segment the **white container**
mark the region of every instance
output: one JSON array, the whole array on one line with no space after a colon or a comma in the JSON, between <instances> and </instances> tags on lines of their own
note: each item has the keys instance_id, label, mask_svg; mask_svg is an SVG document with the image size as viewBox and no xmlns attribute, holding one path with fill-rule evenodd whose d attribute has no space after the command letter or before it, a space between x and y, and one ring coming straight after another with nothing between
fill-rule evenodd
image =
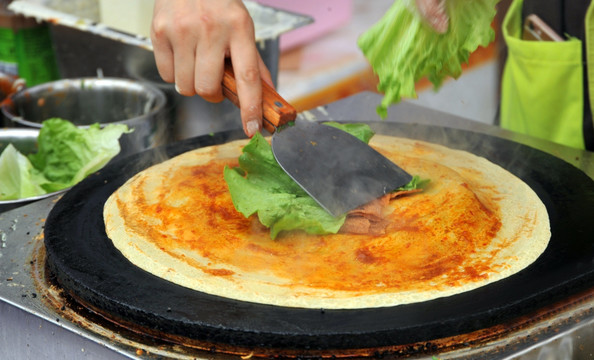
<instances>
[{"instance_id":1,"label":"white container","mask_svg":"<svg viewBox=\"0 0 594 360\"><path fill-rule=\"evenodd\" d=\"M150 28L153 12L154 0L99 0L101 22L106 25L116 30L122 31L134 35L138 35L146 37L150 37Z\"/></svg>"}]
</instances>

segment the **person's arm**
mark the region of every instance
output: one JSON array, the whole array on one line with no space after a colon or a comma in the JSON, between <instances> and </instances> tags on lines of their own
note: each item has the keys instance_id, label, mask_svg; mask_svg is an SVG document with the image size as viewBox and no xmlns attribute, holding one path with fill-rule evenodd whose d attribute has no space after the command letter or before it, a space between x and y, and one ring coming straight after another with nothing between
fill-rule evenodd
<instances>
[{"instance_id":1,"label":"person's arm","mask_svg":"<svg viewBox=\"0 0 594 360\"><path fill-rule=\"evenodd\" d=\"M155 0L154 12L151 30L151 37L156 62L160 75L164 81L174 83L178 92L183 95L190 96L196 94L211 102L219 102L223 100L221 83L223 77L225 57L229 57L233 65L237 84L237 90L241 107L241 117L245 133L250 137L260 130L262 125L262 93L261 80L265 81L272 85L270 73L261 58L256 47L253 21L241 0Z\"/></svg>"},{"instance_id":2,"label":"person's arm","mask_svg":"<svg viewBox=\"0 0 594 360\"><path fill-rule=\"evenodd\" d=\"M418 9L420 13L435 30L440 33L444 33L447 31L449 24L449 19L447 14L445 10L445 0L416 0L416 4Z\"/></svg>"}]
</instances>

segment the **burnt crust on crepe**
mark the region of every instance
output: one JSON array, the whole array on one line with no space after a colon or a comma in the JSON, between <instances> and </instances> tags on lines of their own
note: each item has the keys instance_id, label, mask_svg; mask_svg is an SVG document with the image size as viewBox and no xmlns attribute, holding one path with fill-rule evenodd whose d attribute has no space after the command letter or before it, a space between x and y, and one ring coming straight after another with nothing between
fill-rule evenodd
<instances>
[{"instance_id":1,"label":"burnt crust on crepe","mask_svg":"<svg viewBox=\"0 0 594 360\"><path fill-rule=\"evenodd\" d=\"M389 221L384 235L354 235L350 234L310 235L299 232L284 233L274 241L255 217L246 218L235 210L223 178L223 166L235 166L246 140L190 151L138 173L111 195L104 207L104 217L107 234L117 248L135 265L162 278L198 291L239 300L280 306L335 309L349 309L391 306L424 301L472 290L512 275L534 262L547 246L550 236L549 221L545 206L529 186L503 168L472 154L420 141L376 135L369 144L409 172L432 180L423 192L391 201L383 218Z\"/></svg>"}]
</instances>

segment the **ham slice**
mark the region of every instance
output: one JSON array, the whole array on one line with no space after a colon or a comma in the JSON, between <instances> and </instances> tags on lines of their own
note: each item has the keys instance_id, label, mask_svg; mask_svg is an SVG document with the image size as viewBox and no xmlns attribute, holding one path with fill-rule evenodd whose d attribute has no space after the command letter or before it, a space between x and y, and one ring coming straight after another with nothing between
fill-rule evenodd
<instances>
[{"instance_id":1,"label":"ham slice","mask_svg":"<svg viewBox=\"0 0 594 360\"><path fill-rule=\"evenodd\" d=\"M423 190L421 189L416 189L412 190L403 190L387 194L362 206L350 211L347 215L345 222L340 230L340 233L374 235L376 236L385 234L386 229L389 222L383 218L386 206L388 205L390 201L398 197L420 192Z\"/></svg>"}]
</instances>

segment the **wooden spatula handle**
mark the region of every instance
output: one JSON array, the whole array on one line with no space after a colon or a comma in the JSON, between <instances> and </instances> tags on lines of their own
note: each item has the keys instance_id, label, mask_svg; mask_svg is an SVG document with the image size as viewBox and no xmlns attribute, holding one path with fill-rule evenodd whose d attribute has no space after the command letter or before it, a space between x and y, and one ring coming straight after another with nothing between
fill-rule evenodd
<instances>
[{"instance_id":1,"label":"wooden spatula handle","mask_svg":"<svg viewBox=\"0 0 594 360\"><path fill-rule=\"evenodd\" d=\"M270 86L266 82L262 81L263 118L268 121L263 122L264 128L273 134L275 128L295 120L296 116L296 109L280 96L275 89ZM228 59L225 63L225 70L222 84L224 96L230 100L234 104L239 107L240 105L237 90L236 81L231 63Z\"/></svg>"}]
</instances>

